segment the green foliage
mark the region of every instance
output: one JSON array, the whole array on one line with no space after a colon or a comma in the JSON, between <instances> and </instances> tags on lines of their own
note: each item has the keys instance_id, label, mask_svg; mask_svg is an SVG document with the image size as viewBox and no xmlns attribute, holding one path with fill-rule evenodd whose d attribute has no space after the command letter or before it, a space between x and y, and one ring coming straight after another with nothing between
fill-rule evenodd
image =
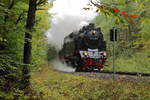
<instances>
[{"instance_id":1,"label":"green foliage","mask_svg":"<svg viewBox=\"0 0 150 100\"><path fill-rule=\"evenodd\" d=\"M28 0L1 0L0 3L0 100L31 100L28 95L27 97L22 90L21 92L19 89L22 85L20 84L22 79L22 68L23 66L22 61L23 55L24 37L26 21L27 12L28 8ZM48 4L46 5L40 5L47 1L48 0L41 0L43 1L37 8L41 7L45 10L37 10L36 23L33 34L32 46L33 44L32 50L33 58L31 66L30 70L31 69L35 69L35 66L38 66L46 63L47 51L47 47L48 49L46 37L44 34L45 32L49 27L49 19L48 21L49 16L47 12L48 8L49 8ZM38 1L42 1L40 0L38 0Z\"/></svg>"},{"instance_id":2,"label":"green foliage","mask_svg":"<svg viewBox=\"0 0 150 100\"><path fill-rule=\"evenodd\" d=\"M1 0L0 3L0 99L5 100L11 100L15 99L16 100L20 97L19 95L23 94L22 91L19 90L20 86L21 74L22 73L21 70L22 62L23 46L24 32L25 18L26 13L25 13L20 16L21 12L27 10L27 6L26 2L23 2L26 0L20 2L20 0L15 0L15 2L12 1L14 0ZM20 17L22 19L19 19L19 15ZM17 96L19 97L16 97Z\"/></svg>"},{"instance_id":3,"label":"green foliage","mask_svg":"<svg viewBox=\"0 0 150 100\"><path fill-rule=\"evenodd\" d=\"M12 100L10 99L15 98L15 95L17 95L15 91L17 90L18 87L19 89L20 83L19 85L20 81L21 77L20 78L21 74L21 66L20 62L15 61L14 58L11 57L11 55L0 55L0 98L4 99L3 100L7 99L5 100Z\"/></svg>"},{"instance_id":4,"label":"green foliage","mask_svg":"<svg viewBox=\"0 0 150 100\"><path fill-rule=\"evenodd\" d=\"M48 46L47 55L47 61L49 62L56 58L57 54L57 52L56 47L53 46L49 44Z\"/></svg>"},{"instance_id":5,"label":"green foliage","mask_svg":"<svg viewBox=\"0 0 150 100\"><path fill-rule=\"evenodd\" d=\"M53 55L57 55L55 53L56 52L54 47L52 47L50 43L49 45L48 42L46 38L45 33L48 29L50 27L49 24L49 18L50 16L47 11L49 8L48 4L44 6L41 7L46 10L38 10L36 16L37 16L36 20L36 24L34 28L34 31L32 35L33 35L32 44L32 65L31 69L35 69L34 68L46 63L47 61L47 54L48 51L53 53L55 54L48 55L49 57L52 56L51 60L53 57Z\"/></svg>"},{"instance_id":6,"label":"green foliage","mask_svg":"<svg viewBox=\"0 0 150 100\"><path fill-rule=\"evenodd\" d=\"M16 1L12 8L10 9L7 8L9 2L8 1L10 0L3 0L3 4L4 3L6 7L0 9L4 11L5 12L0 12L1 13L0 16L0 33L1 39L0 44L2 48L1 49L1 50L9 52L11 52L15 53L17 57L21 59L22 54L23 42L24 34L25 16L26 14L24 13L21 17L21 18L18 23L16 23L19 17L19 15L23 12L21 11L27 11L27 7L28 7L26 3L22 1L23 2ZM7 11L9 12L6 12Z\"/></svg>"},{"instance_id":7,"label":"green foliage","mask_svg":"<svg viewBox=\"0 0 150 100\"><path fill-rule=\"evenodd\" d=\"M150 72L149 68L150 64L149 62L148 53L146 52L150 51L150 49L148 48L144 48L148 46L150 40L149 36L150 36L149 32L150 22L149 24L150 20L149 14L150 15L149 11L150 7L148 5L150 2L147 0L101 0L102 4L107 4L112 7L117 8L121 11L124 11L130 14L137 14L138 16L138 18L132 21L122 23L115 15L106 16L100 13L95 19L94 22L95 22L97 26L101 27L102 30L105 36L104 36L107 42L108 59L108 63L109 67L105 69L113 70L112 69L112 45L113 45L109 40L109 29L111 29L113 27L117 27L118 29L118 41L117 41L115 50L116 52L116 70L123 71L131 71L146 72Z\"/></svg>"}]
</instances>

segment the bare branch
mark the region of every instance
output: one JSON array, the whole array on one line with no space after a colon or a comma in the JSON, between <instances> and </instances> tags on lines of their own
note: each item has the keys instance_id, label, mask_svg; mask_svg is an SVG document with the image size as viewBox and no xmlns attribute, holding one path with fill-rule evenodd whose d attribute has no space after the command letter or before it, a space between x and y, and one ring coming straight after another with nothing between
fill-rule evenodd
<instances>
[{"instance_id":1,"label":"bare branch","mask_svg":"<svg viewBox=\"0 0 150 100\"><path fill-rule=\"evenodd\" d=\"M89 1L95 6L99 8L100 6L98 3L100 2L95 3L91 0ZM98 0L96 0L96 1L97 1Z\"/></svg>"},{"instance_id":2,"label":"bare branch","mask_svg":"<svg viewBox=\"0 0 150 100\"><path fill-rule=\"evenodd\" d=\"M36 5L38 6L39 5L46 3L47 0L39 0Z\"/></svg>"},{"instance_id":3,"label":"bare branch","mask_svg":"<svg viewBox=\"0 0 150 100\"><path fill-rule=\"evenodd\" d=\"M20 23L18 22L22 20L22 16L26 13L27 13L27 11L23 11L19 16L16 22L14 23L16 24Z\"/></svg>"}]
</instances>

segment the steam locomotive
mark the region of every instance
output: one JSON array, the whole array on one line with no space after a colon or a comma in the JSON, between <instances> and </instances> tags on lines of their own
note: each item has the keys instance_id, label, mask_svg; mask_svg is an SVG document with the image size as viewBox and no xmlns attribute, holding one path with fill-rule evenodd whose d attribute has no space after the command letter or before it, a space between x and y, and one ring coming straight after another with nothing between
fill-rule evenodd
<instances>
[{"instance_id":1,"label":"steam locomotive","mask_svg":"<svg viewBox=\"0 0 150 100\"><path fill-rule=\"evenodd\" d=\"M104 41L102 32L100 27L95 27L95 24L91 23L89 25L85 26L82 27L79 31L75 31L71 33L67 36L64 39L64 43L62 48L59 53L59 58L60 56L61 61L65 62L66 64L73 67L74 68L76 68L76 72L85 71L99 71L103 70L104 64L105 63L107 58L106 51L106 41Z\"/></svg>"}]
</instances>

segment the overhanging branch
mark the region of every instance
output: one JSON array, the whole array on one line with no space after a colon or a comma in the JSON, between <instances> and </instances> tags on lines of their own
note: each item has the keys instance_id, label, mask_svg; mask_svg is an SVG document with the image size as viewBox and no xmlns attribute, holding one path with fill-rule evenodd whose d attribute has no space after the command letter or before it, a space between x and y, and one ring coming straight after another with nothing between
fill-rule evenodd
<instances>
[{"instance_id":1,"label":"overhanging branch","mask_svg":"<svg viewBox=\"0 0 150 100\"><path fill-rule=\"evenodd\" d=\"M46 3L47 0L39 0L36 5L38 6L39 5Z\"/></svg>"},{"instance_id":2,"label":"overhanging branch","mask_svg":"<svg viewBox=\"0 0 150 100\"><path fill-rule=\"evenodd\" d=\"M22 20L22 16L26 13L27 13L27 11L23 11L19 16L15 23L16 24L17 24Z\"/></svg>"},{"instance_id":3,"label":"overhanging branch","mask_svg":"<svg viewBox=\"0 0 150 100\"><path fill-rule=\"evenodd\" d=\"M95 3L91 0L89 1L95 6L99 8L100 7L99 3L101 3L96 0L97 3Z\"/></svg>"}]
</instances>

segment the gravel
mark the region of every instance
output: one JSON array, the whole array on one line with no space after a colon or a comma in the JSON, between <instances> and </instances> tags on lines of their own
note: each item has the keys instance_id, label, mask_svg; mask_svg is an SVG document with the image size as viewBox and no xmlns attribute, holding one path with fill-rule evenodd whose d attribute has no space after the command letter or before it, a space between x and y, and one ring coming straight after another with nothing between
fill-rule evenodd
<instances>
[{"instance_id":1,"label":"gravel","mask_svg":"<svg viewBox=\"0 0 150 100\"><path fill-rule=\"evenodd\" d=\"M142 82L149 83L150 85L150 77L144 77L138 76L124 75L115 75L115 76L114 80L117 81L133 82ZM102 73L90 72L74 72L70 74L81 76L93 78L100 79L113 80L113 74L106 74Z\"/></svg>"}]
</instances>

